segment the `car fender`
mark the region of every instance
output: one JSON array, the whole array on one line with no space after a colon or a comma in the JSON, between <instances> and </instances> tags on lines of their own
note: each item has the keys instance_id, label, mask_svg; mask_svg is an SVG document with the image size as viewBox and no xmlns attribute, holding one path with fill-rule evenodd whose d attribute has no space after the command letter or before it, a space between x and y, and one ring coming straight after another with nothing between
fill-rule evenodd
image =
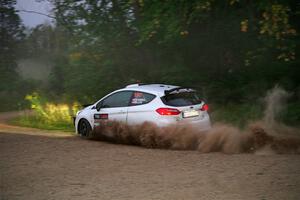
<instances>
[{"instance_id":1,"label":"car fender","mask_svg":"<svg viewBox=\"0 0 300 200\"><path fill-rule=\"evenodd\" d=\"M87 120L92 128L93 130L94 126L93 125L94 121L93 117L92 110L91 108L86 108L80 112L76 117L75 122L75 127L77 135L78 133L78 125L80 121L80 120L84 119Z\"/></svg>"}]
</instances>

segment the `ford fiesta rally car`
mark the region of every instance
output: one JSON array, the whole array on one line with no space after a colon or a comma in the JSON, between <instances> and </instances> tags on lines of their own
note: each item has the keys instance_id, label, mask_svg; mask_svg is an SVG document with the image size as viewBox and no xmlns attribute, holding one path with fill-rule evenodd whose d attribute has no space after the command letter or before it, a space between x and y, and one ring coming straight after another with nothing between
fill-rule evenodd
<instances>
[{"instance_id":1,"label":"ford fiesta rally car","mask_svg":"<svg viewBox=\"0 0 300 200\"><path fill-rule=\"evenodd\" d=\"M208 105L198 97L197 93L194 89L170 85L158 84L132 84L122 89L116 90L105 96L93 104L77 112L75 119L74 118L76 132L85 138L89 138L91 131L102 123L109 120L122 122L131 125L140 124L147 121L155 124L160 127L175 124L189 124L202 131L210 130L211 126L208 110Z\"/></svg>"}]
</instances>

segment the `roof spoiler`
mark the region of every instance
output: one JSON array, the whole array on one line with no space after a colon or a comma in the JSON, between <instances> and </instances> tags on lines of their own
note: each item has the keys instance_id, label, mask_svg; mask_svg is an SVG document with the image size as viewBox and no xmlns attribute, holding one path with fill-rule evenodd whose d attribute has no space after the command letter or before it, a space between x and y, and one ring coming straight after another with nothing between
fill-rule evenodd
<instances>
[{"instance_id":1,"label":"roof spoiler","mask_svg":"<svg viewBox=\"0 0 300 200\"><path fill-rule=\"evenodd\" d=\"M168 95L172 93L180 93L180 90L184 90L184 92L191 92L196 91L194 89L187 87L176 87L178 88L169 89L171 90L166 90L164 91L165 95Z\"/></svg>"}]
</instances>

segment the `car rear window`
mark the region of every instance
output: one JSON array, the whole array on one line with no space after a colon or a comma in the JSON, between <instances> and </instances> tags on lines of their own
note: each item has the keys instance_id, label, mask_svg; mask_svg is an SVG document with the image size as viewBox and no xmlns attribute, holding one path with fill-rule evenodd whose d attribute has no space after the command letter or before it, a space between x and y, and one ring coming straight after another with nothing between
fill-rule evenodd
<instances>
[{"instance_id":1,"label":"car rear window","mask_svg":"<svg viewBox=\"0 0 300 200\"><path fill-rule=\"evenodd\" d=\"M161 98L164 104L171 106L179 107L184 106L189 106L199 104L203 101L198 97L198 96L196 92L192 91L194 92L183 92L171 94L166 95Z\"/></svg>"}]
</instances>

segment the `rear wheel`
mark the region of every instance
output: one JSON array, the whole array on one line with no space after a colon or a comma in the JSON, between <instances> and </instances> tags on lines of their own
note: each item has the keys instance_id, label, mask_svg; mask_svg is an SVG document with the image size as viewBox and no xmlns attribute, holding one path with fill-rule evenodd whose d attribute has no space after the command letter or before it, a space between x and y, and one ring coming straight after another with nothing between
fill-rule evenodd
<instances>
[{"instance_id":1,"label":"rear wheel","mask_svg":"<svg viewBox=\"0 0 300 200\"><path fill-rule=\"evenodd\" d=\"M81 137L85 139L92 139L93 137L92 129L88 121L84 119L83 119L81 120L80 120L78 128L78 131Z\"/></svg>"}]
</instances>

